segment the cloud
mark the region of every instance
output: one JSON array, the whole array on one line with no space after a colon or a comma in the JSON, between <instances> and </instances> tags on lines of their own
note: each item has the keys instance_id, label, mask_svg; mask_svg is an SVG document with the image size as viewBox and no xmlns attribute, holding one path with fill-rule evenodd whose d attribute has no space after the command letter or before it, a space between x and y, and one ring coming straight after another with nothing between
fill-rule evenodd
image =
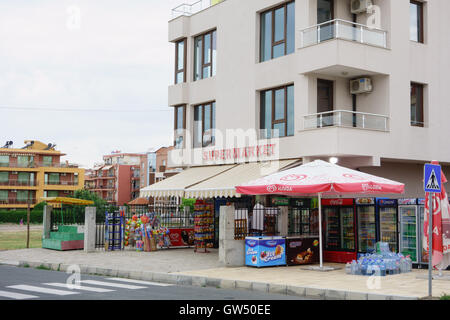
<instances>
[{"instance_id":1,"label":"cloud","mask_svg":"<svg viewBox=\"0 0 450 320\"><path fill-rule=\"evenodd\" d=\"M32 111L16 111L0 109L1 126L0 139L15 141L15 147L20 147L24 139L34 139L58 144L56 148L67 154L67 160L79 163L87 167L101 160L103 155L115 150L127 152L143 152L153 146L170 145L172 141L173 113L171 108L167 107L167 87L173 82L173 45L167 42L167 29L171 11L180 1L142 0L39 1L3 0L0 5L0 106L37 108ZM49 111L45 108L132 110L148 110L148 112L100 112L96 111L72 112ZM79 9L79 17L73 17L74 7ZM74 22L79 24L79 28L71 28Z\"/></svg>"}]
</instances>

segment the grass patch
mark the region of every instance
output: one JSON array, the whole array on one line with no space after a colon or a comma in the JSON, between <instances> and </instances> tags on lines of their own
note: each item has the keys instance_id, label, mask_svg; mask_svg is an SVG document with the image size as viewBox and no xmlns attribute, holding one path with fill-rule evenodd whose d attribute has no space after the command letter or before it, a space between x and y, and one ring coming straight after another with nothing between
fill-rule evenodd
<instances>
[{"instance_id":1,"label":"grass patch","mask_svg":"<svg viewBox=\"0 0 450 320\"><path fill-rule=\"evenodd\" d=\"M36 267L36 269L43 270L51 270L51 268L49 267L47 267L41 264L40 266Z\"/></svg>"},{"instance_id":2,"label":"grass patch","mask_svg":"<svg viewBox=\"0 0 450 320\"><path fill-rule=\"evenodd\" d=\"M441 300L450 300L450 295L445 294L441 296L440 299Z\"/></svg>"},{"instance_id":3,"label":"grass patch","mask_svg":"<svg viewBox=\"0 0 450 320\"><path fill-rule=\"evenodd\" d=\"M0 250L8 250L25 249L26 247L27 233L25 229L24 231L10 232L4 231L6 232L0 232ZM30 230L30 243L29 248L42 248L42 230Z\"/></svg>"},{"instance_id":4,"label":"grass patch","mask_svg":"<svg viewBox=\"0 0 450 320\"><path fill-rule=\"evenodd\" d=\"M30 265L26 263L22 266L25 268L29 268L30 266Z\"/></svg>"}]
</instances>

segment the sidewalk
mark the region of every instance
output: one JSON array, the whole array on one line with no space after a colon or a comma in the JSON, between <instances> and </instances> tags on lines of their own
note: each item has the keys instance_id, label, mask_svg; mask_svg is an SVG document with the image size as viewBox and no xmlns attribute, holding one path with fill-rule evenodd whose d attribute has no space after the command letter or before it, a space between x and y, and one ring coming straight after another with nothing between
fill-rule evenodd
<instances>
[{"instance_id":1,"label":"sidewalk","mask_svg":"<svg viewBox=\"0 0 450 320\"><path fill-rule=\"evenodd\" d=\"M161 250L156 252L117 251L113 252L100 251L88 254L81 251L67 251L63 252L43 249L18 250L0 251L0 263L7 264L35 267L43 265L54 270L66 271L69 265L77 264L83 273L98 274L110 276L118 276L151 281L174 283L182 285L207 286L250 290L329 299L364 300L380 299L384 300L399 299L418 299L426 297L428 290L427 270L414 270L410 273L377 278L378 282L373 278L345 274L345 265L328 264L342 269L328 272L322 272L307 270L303 267L278 267L257 269L249 267L227 268L220 267L218 260L218 250L212 249L210 254L194 253L193 248ZM433 280L433 296L438 297L445 293L450 294L450 280ZM446 270L444 274L448 279L450 272Z\"/></svg>"}]
</instances>

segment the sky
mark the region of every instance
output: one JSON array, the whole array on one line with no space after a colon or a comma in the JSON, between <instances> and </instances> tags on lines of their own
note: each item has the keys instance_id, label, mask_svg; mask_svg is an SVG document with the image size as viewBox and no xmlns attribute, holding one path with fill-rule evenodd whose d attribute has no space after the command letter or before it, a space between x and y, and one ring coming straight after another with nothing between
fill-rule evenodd
<instances>
[{"instance_id":1,"label":"sky","mask_svg":"<svg viewBox=\"0 0 450 320\"><path fill-rule=\"evenodd\" d=\"M186 1L180 0L1 0L0 8L0 148L9 140L14 142L13 148L21 148L25 139L57 144L56 149L68 155L61 159L88 168L102 161L102 156L117 150L124 152L144 152L151 148L173 144L173 109L168 106L168 86L173 84L174 64L174 45L168 42L168 22L171 18L171 9Z\"/></svg>"}]
</instances>

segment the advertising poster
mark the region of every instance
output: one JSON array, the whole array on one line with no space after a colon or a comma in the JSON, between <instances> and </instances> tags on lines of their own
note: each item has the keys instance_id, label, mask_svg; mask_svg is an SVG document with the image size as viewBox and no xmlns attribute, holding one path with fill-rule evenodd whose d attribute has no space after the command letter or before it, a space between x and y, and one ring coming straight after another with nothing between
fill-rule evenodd
<instances>
[{"instance_id":1,"label":"advertising poster","mask_svg":"<svg viewBox=\"0 0 450 320\"><path fill-rule=\"evenodd\" d=\"M194 246L194 229L184 228L180 229L174 228L170 228L169 238L171 243L170 246L171 247Z\"/></svg>"},{"instance_id":2,"label":"advertising poster","mask_svg":"<svg viewBox=\"0 0 450 320\"><path fill-rule=\"evenodd\" d=\"M250 266L261 267L277 266L286 264L286 254L285 239L281 238L246 238L246 265Z\"/></svg>"}]
</instances>

